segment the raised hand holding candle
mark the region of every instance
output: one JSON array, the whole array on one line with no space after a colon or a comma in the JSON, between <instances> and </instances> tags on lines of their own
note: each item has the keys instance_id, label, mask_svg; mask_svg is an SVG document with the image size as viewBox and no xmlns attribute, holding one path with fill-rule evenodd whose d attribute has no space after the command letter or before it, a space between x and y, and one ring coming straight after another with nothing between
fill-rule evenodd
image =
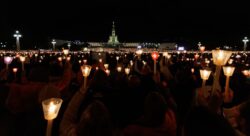
<instances>
[{"instance_id":1,"label":"raised hand holding candle","mask_svg":"<svg viewBox=\"0 0 250 136\"><path fill-rule=\"evenodd\" d=\"M224 97L224 102L228 103L231 102L232 98L230 97L229 86L230 76L232 76L235 69L235 67L228 66L224 66L223 69L224 74L226 77L225 94L224 92L225 96Z\"/></svg>"},{"instance_id":2,"label":"raised hand holding candle","mask_svg":"<svg viewBox=\"0 0 250 136\"><path fill-rule=\"evenodd\" d=\"M151 56L154 61L154 74L156 74L156 62L159 56L158 52L155 51L151 53Z\"/></svg>"},{"instance_id":3,"label":"raised hand holding candle","mask_svg":"<svg viewBox=\"0 0 250 136\"><path fill-rule=\"evenodd\" d=\"M6 56L4 58L4 63L6 64L6 68L8 71L8 65L12 62L13 58L14 57Z\"/></svg>"},{"instance_id":4,"label":"raised hand holding candle","mask_svg":"<svg viewBox=\"0 0 250 136\"><path fill-rule=\"evenodd\" d=\"M82 67L81 65L81 70L84 77L84 88L86 88L87 82L87 78L89 75L91 71L91 69L92 67L88 65L83 65Z\"/></svg>"},{"instance_id":5,"label":"raised hand holding candle","mask_svg":"<svg viewBox=\"0 0 250 136\"><path fill-rule=\"evenodd\" d=\"M58 98L49 98L51 99L47 99L43 101L42 100L42 104L44 116L45 119L49 121L48 122L46 133L46 136L50 136L51 134L53 119L55 119L57 116L59 112L61 105L63 101L62 99Z\"/></svg>"}]
</instances>

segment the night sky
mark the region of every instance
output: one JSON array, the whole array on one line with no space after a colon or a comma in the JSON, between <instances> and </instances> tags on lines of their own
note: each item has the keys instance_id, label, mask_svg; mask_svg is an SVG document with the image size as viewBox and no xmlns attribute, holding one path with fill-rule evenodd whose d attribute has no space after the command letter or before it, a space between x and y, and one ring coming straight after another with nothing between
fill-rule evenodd
<instances>
[{"instance_id":1,"label":"night sky","mask_svg":"<svg viewBox=\"0 0 250 136\"><path fill-rule=\"evenodd\" d=\"M81 0L84 2L77 2L72 0L68 1L51 1L47 2L41 1L35 1L25 2L20 0L1 4L1 11L0 36L0 41L6 41L10 44L14 44L15 41L12 35L17 28L24 35L21 42L27 46L32 46L34 45L46 47L51 38L70 40L93 41L107 41L111 31L112 21L114 20L116 24L116 29L120 42L175 42L184 43L195 47L199 40L207 46L213 47L223 45L229 45L234 46L236 45L243 46L241 41L244 36L250 37L250 12L248 4L243 1L239 0L233 2L225 1L218 2L206 0L144 0L125 0L121 1L117 0Z\"/></svg>"}]
</instances>

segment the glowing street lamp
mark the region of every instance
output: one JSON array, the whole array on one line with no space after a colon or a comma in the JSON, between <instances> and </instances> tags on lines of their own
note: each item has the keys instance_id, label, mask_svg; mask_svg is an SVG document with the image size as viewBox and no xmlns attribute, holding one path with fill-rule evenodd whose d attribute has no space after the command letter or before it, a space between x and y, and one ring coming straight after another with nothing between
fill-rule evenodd
<instances>
[{"instance_id":1,"label":"glowing street lamp","mask_svg":"<svg viewBox=\"0 0 250 136\"><path fill-rule=\"evenodd\" d=\"M22 71L24 71L24 65L25 57L24 56L20 56L19 58L22 64Z\"/></svg>"},{"instance_id":2,"label":"glowing street lamp","mask_svg":"<svg viewBox=\"0 0 250 136\"><path fill-rule=\"evenodd\" d=\"M89 75L91 71L91 69L92 67L88 65L83 65L82 67L81 65L81 70L84 77L84 88L86 88L87 82L87 78Z\"/></svg>"},{"instance_id":3,"label":"glowing street lamp","mask_svg":"<svg viewBox=\"0 0 250 136\"><path fill-rule=\"evenodd\" d=\"M68 45L67 45L69 50L70 50L71 44L69 41Z\"/></svg>"},{"instance_id":4,"label":"glowing street lamp","mask_svg":"<svg viewBox=\"0 0 250 136\"><path fill-rule=\"evenodd\" d=\"M154 61L154 74L156 74L156 62L159 56L158 52L155 51L151 53L151 56Z\"/></svg>"},{"instance_id":5,"label":"glowing street lamp","mask_svg":"<svg viewBox=\"0 0 250 136\"><path fill-rule=\"evenodd\" d=\"M207 81L209 77L211 73L211 71L210 70L200 70L200 74L202 81L202 90L204 95L205 93L205 89L206 79Z\"/></svg>"},{"instance_id":6,"label":"glowing street lamp","mask_svg":"<svg viewBox=\"0 0 250 136\"><path fill-rule=\"evenodd\" d=\"M4 62L6 65L6 70L8 70L8 65L12 62L13 58L14 57L6 56L4 58Z\"/></svg>"},{"instance_id":7,"label":"glowing street lamp","mask_svg":"<svg viewBox=\"0 0 250 136\"><path fill-rule=\"evenodd\" d=\"M61 105L63 101L62 99L58 98L49 98L51 99L47 99L43 101L42 102L43 111L44 115L44 118L48 121L46 133L46 136L51 136L52 129L53 119L55 119L57 116L59 112Z\"/></svg>"},{"instance_id":8,"label":"glowing street lamp","mask_svg":"<svg viewBox=\"0 0 250 136\"><path fill-rule=\"evenodd\" d=\"M55 50L55 48L56 42L54 38L51 42L53 46L53 50Z\"/></svg>"},{"instance_id":9,"label":"glowing street lamp","mask_svg":"<svg viewBox=\"0 0 250 136\"><path fill-rule=\"evenodd\" d=\"M20 43L19 39L23 36L19 33L18 29L13 36L16 38L16 48L17 46L16 50L19 51L20 51Z\"/></svg>"},{"instance_id":10,"label":"glowing street lamp","mask_svg":"<svg viewBox=\"0 0 250 136\"><path fill-rule=\"evenodd\" d=\"M241 41L244 43L244 51L246 51L247 47L247 42L248 44L249 40L247 37L243 37L245 38Z\"/></svg>"},{"instance_id":11,"label":"glowing street lamp","mask_svg":"<svg viewBox=\"0 0 250 136\"><path fill-rule=\"evenodd\" d=\"M230 57L232 53L231 51L220 50L218 49L216 50L212 50L212 54L213 62L216 66L215 76L214 77L212 89L212 93L214 93L216 90L217 89L221 90L220 89L219 80L221 68L221 66L225 65Z\"/></svg>"},{"instance_id":12,"label":"glowing street lamp","mask_svg":"<svg viewBox=\"0 0 250 136\"><path fill-rule=\"evenodd\" d=\"M228 66L224 66L223 69L224 74L226 77L225 93L224 102L228 102L227 103L231 101L230 96L229 88L229 84L230 76L232 76L235 69L235 67Z\"/></svg>"}]
</instances>

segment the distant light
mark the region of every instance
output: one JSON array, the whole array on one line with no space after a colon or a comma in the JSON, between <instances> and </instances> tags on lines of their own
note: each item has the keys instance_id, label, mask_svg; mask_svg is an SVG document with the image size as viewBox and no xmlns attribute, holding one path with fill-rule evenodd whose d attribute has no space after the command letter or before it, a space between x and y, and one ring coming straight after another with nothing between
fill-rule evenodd
<instances>
[{"instance_id":1,"label":"distant light","mask_svg":"<svg viewBox=\"0 0 250 136\"><path fill-rule=\"evenodd\" d=\"M185 50L185 48L181 46L182 47L178 47L178 50L181 51Z\"/></svg>"},{"instance_id":2,"label":"distant light","mask_svg":"<svg viewBox=\"0 0 250 136\"><path fill-rule=\"evenodd\" d=\"M140 44L139 46L137 46L138 49L142 49L141 48Z\"/></svg>"}]
</instances>

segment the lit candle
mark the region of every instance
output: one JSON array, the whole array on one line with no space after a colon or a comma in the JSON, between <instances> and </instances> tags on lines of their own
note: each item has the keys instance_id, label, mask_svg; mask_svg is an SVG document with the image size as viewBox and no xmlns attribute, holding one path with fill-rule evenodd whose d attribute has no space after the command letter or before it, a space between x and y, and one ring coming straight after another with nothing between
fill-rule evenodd
<instances>
[{"instance_id":1,"label":"lit candle","mask_svg":"<svg viewBox=\"0 0 250 136\"><path fill-rule=\"evenodd\" d=\"M87 78L89 75L91 71L91 66L87 65L83 65L82 67L81 65L81 70L84 77L84 88L86 88L87 82Z\"/></svg>"},{"instance_id":2,"label":"lit candle","mask_svg":"<svg viewBox=\"0 0 250 136\"><path fill-rule=\"evenodd\" d=\"M69 49L63 49L63 54L67 56L69 53Z\"/></svg>"},{"instance_id":3,"label":"lit candle","mask_svg":"<svg viewBox=\"0 0 250 136\"><path fill-rule=\"evenodd\" d=\"M42 104L44 116L45 119L49 121L48 122L46 133L46 136L50 136L51 134L52 124L52 120L56 118L60 109L61 105L63 101L62 99L58 98L52 98L42 101Z\"/></svg>"},{"instance_id":4,"label":"lit candle","mask_svg":"<svg viewBox=\"0 0 250 136\"><path fill-rule=\"evenodd\" d=\"M123 67L118 66L117 69L118 72L121 72L122 68Z\"/></svg>"},{"instance_id":5,"label":"lit candle","mask_svg":"<svg viewBox=\"0 0 250 136\"><path fill-rule=\"evenodd\" d=\"M248 77L249 75L250 77L250 70L243 70L242 72L244 76Z\"/></svg>"},{"instance_id":6,"label":"lit candle","mask_svg":"<svg viewBox=\"0 0 250 136\"><path fill-rule=\"evenodd\" d=\"M125 68L125 72L128 76L130 72L130 68Z\"/></svg>"},{"instance_id":7,"label":"lit candle","mask_svg":"<svg viewBox=\"0 0 250 136\"><path fill-rule=\"evenodd\" d=\"M194 71L194 68L191 68L191 73L194 73L195 69Z\"/></svg>"},{"instance_id":8,"label":"lit candle","mask_svg":"<svg viewBox=\"0 0 250 136\"><path fill-rule=\"evenodd\" d=\"M102 59L99 59L99 63L102 63Z\"/></svg>"},{"instance_id":9,"label":"lit candle","mask_svg":"<svg viewBox=\"0 0 250 136\"><path fill-rule=\"evenodd\" d=\"M104 64L105 69L108 69L109 65L110 64Z\"/></svg>"},{"instance_id":10,"label":"lit candle","mask_svg":"<svg viewBox=\"0 0 250 136\"><path fill-rule=\"evenodd\" d=\"M230 75L231 76L232 76L235 69L235 67L228 66L224 66L226 67L223 67L223 71L225 76L226 76L226 79L225 92L224 102L228 103L229 102L233 99L230 97L229 86Z\"/></svg>"},{"instance_id":11,"label":"lit candle","mask_svg":"<svg viewBox=\"0 0 250 136\"><path fill-rule=\"evenodd\" d=\"M69 61L70 61L71 57L69 55L66 60Z\"/></svg>"},{"instance_id":12,"label":"lit candle","mask_svg":"<svg viewBox=\"0 0 250 136\"><path fill-rule=\"evenodd\" d=\"M159 56L158 52L154 52L156 51L152 52L151 56L154 61L154 74L156 74L156 60L157 60Z\"/></svg>"},{"instance_id":13,"label":"lit candle","mask_svg":"<svg viewBox=\"0 0 250 136\"><path fill-rule=\"evenodd\" d=\"M12 62L13 58L14 57L5 56L4 58L4 62L6 65L6 69L8 69L8 65Z\"/></svg>"},{"instance_id":14,"label":"lit candle","mask_svg":"<svg viewBox=\"0 0 250 136\"><path fill-rule=\"evenodd\" d=\"M19 57L22 64L22 71L24 71L24 65L25 57L23 56L21 56Z\"/></svg>"},{"instance_id":15,"label":"lit candle","mask_svg":"<svg viewBox=\"0 0 250 136\"><path fill-rule=\"evenodd\" d=\"M108 76L110 75L110 70L106 69L105 71Z\"/></svg>"},{"instance_id":16,"label":"lit candle","mask_svg":"<svg viewBox=\"0 0 250 136\"><path fill-rule=\"evenodd\" d=\"M16 79L16 75L18 68L14 68L12 69L14 74L14 78Z\"/></svg>"},{"instance_id":17,"label":"lit candle","mask_svg":"<svg viewBox=\"0 0 250 136\"><path fill-rule=\"evenodd\" d=\"M87 61L85 58L83 61L86 66Z\"/></svg>"}]
</instances>

